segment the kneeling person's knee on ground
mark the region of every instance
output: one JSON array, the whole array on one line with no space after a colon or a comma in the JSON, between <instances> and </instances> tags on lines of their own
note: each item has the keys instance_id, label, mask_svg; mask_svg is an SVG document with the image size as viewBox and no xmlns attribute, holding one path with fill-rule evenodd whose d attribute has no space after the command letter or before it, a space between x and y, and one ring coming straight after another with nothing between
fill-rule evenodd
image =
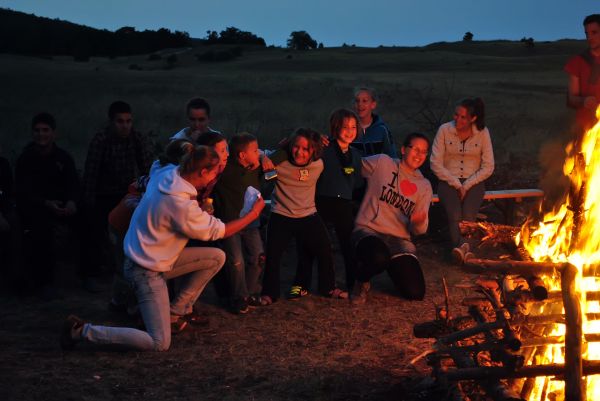
<instances>
[{"instance_id":1,"label":"kneeling person's knee on ground","mask_svg":"<svg viewBox=\"0 0 600 401\"><path fill-rule=\"evenodd\" d=\"M388 248L382 240L374 236L367 236L358 242L356 251L358 259L361 263L358 265L356 277L360 282L367 282L374 276L388 269L391 256Z\"/></svg>"},{"instance_id":2,"label":"kneeling person's knee on ground","mask_svg":"<svg viewBox=\"0 0 600 401\"><path fill-rule=\"evenodd\" d=\"M425 281L420 264L416 256L412 254L399 254L401 255L396 255L391 259L388 270L388 273L394 284L400 293L401 296L409 300L423 300L425 293Z\"/></svg>"}]
</instances>

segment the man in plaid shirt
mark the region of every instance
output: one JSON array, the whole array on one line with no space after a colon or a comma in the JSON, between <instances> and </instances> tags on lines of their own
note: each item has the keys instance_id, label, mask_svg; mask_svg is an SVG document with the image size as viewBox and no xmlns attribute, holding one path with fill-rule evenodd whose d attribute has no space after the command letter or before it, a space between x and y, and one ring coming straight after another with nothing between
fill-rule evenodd
<instances>
[{"instance_id":1,"label":"man in plaid shirt","mask_svg":"<svg viewBox=\"0 0 600 401\"><path fill-rule=\"evenodd\" d=\"M87 224L90 231L89 236L84 242L83 257L83 275L85 288L92 291L100 290L92 277L99 273L102 262L102 248L108 246L107 227L108 213L115 207L127 192L128 185L141 175L147 174L153 159L152 149L149 139L144 135L133 129L132 111L130 105L122 101L116 101L110 105L108 113L110 122L107 128L93 137L89 147L85 165L83 184L83 203Z\"/></svg>"}]
</instances>

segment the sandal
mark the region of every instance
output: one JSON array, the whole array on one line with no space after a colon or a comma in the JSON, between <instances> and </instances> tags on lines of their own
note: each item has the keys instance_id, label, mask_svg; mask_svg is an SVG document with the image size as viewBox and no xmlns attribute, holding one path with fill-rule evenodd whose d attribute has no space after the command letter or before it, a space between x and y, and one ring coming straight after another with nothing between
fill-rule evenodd
<instances>
[{"instance_id":1,"label":"sandal","mask_svg":"<svg viewBox=\"0 0 600 401\"><path fill-rule=\"evenodd\" d=\"M200 314L196 311L192 311L192 312L188 314L183 317L187 322L194 325L203 326L209 325L209 318L205 315Z\"/></svg>"},{"instance_id":2,"label":"sandal","mask_svg":"<svg viewBox=\"0 0 600 401\"><path fill-rule=\"evenodd\" d=\"M329 292L327 296L330 298L335 299L348 299L349 294L348 293L347 291L344 291L338 288L335 288Z\"/></svg>"}]
</instances>

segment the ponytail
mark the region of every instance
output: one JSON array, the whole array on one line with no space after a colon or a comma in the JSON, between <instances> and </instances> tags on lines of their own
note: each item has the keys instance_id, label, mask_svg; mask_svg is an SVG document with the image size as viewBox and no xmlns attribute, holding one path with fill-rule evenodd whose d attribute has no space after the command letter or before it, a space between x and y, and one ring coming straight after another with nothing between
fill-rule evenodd
<instances>
[{"instance_id":1,"label":"ponytail","mask_svg":"<svg viewBox=\"0 0 600 401\"><path fill-rule=\"evenodd\" d=\"M170 142L167 146L163 154L160 155L158 159L161 166L164 166L168 164L173 164L178 165L184 155L191 153L194 149L194 145L189 141L185 139L178 139Z\"/></svg>"},{"instance_id":2,"label":"ponytail","mask_svg":"<svg viewBox=\"0 0 600 401\"><path fill-rule=\"evenodd\" d=\"M214 168L218 165L220 160L218 155L215 150L207 146L201 145L195 147L188 153L183 156L179 164L179 170L181 175L189 175L195 172L199 173L201 170L206 169L210 170Z\"/></svg>"},{"instance_id":3,"label":"ponytail","mask_svg":"<svg viewBox=\"0 0 600 401\"><path fill-rule=\"evenodd\" d=\"M475 98L468 98L464 99L459 102L459 106L463 107L467 110L468 114L472 117L476 117L475 124L478 130L483 130L485 127L485 106L483 100L479 97Z\"/></svg>"}]
</instances>

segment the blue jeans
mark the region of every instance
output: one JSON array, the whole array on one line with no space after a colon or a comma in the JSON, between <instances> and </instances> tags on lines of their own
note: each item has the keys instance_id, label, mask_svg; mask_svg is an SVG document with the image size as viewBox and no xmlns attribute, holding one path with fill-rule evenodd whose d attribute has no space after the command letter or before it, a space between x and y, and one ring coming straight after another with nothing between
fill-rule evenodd
<instances>
[{"instance_id":1,"label":"blue jeans","mask_svg":"<svg viewBox=\"0 0 600 401\"><path fill-rule=\"evenodd\" d=\"M192 312L192 308L207 283L218 271L222 266L225 260L225 255L219 248L185 248L175 263L171 271L163 273L149 270L138 265L129 258L125 258L124 269L125 277L134 288L138 301L139 308L145 325L146 331L131 328L99 326L85 323L82 333L82 338L92 343L116 345L143 351L147 350L164 351L169 349L171 341L171 315L182 316ZM180 289L170 304L166 280L184 275Z\"/></svg>"},{"instance_id":2,"label":"blue jeans","mask_svg":"<svg viewBox=\"0 0 600 401\"><path fill-rule=\"evenodd\" d=\"M224 268L228 278L230 287L230 294L232 299L246 298L250 295L255 295L260 294L262 288L261 283L261 278L263 267L260 260L264 252L263 244L258 228L248 227L238 233L223 240L222 245L226 255L226 262Z\"/></svg>"}]
</instances>

